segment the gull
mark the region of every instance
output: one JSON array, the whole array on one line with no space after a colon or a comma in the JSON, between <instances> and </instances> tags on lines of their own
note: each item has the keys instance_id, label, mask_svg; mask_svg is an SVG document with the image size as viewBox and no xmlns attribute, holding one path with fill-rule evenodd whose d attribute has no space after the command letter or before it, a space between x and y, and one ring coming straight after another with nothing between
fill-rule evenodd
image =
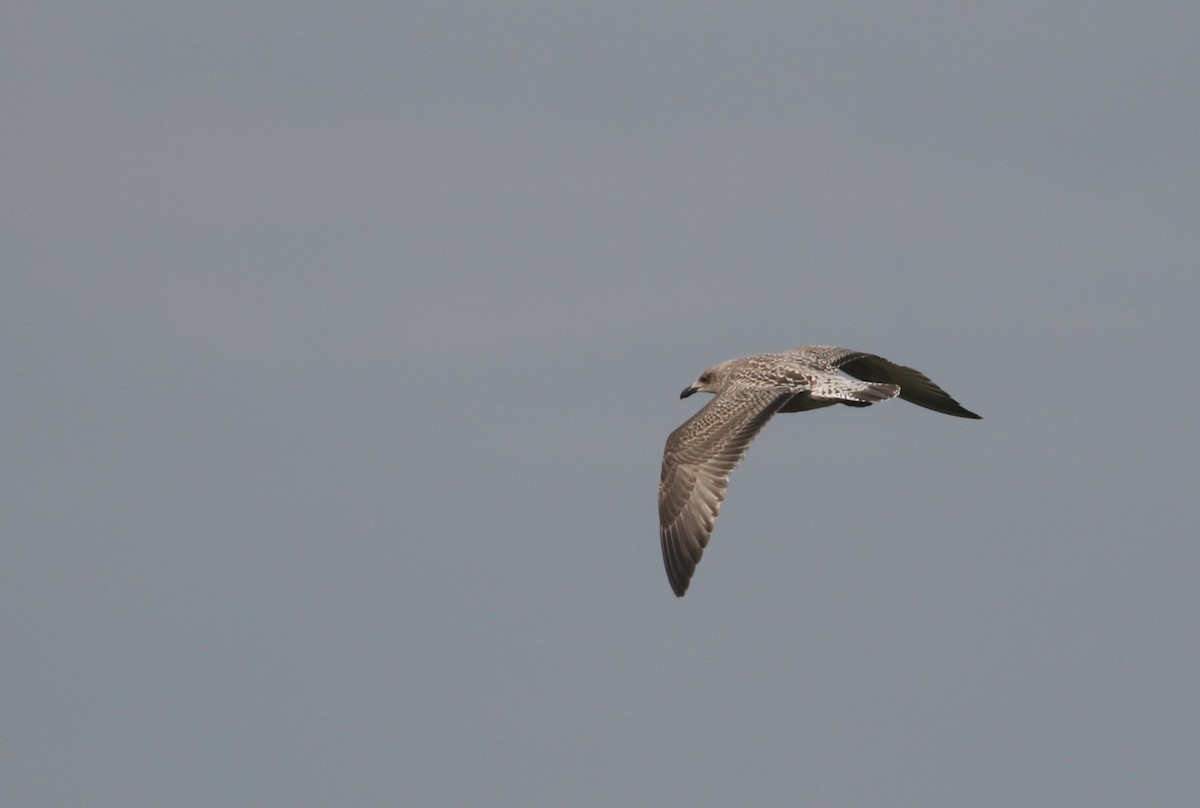
<instances>
[{"instance_id":1,"label":"gull","mask_svg":"<svg viewBox=\"0 0 1200 808\"><path fill-rule=\"evenodd\" d=\"M751 441L774 414L805 411L840 404L859 408L897 397L933 411L964 418L979 419L921 372L873 354L829 346L803 346L779 353L753 355L725 361L705 371L679 395L681 399L702 391L716 396L672 433L665 444L659 489L660 540L667 576L674 594L682 598L712 534L732 472L743 459Z\"/></svg>"}]
</instances>

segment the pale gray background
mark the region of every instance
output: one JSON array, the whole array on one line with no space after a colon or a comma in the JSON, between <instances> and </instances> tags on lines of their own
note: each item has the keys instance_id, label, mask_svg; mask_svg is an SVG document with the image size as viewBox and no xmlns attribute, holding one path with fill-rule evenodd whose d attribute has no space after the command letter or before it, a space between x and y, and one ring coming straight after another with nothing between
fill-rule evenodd
<instances>
[{"instance_id":1,"label":"pale gray background","mask_svg":"<svg viewBox=\"0 0 1200 808\"><path fill-rule=\"evenodd\" d=\"M905 806L1195 806L1200 789L1200 688L1197 409L1200 405L1200 3L1171 3L364 3L15 2L0 25L2 247L2 803L14 806ZM728 357L816 342L870 350L922 369L986 420L959 421L900 403L786 416L771 423L734 479L716 536L685 600L673 598L661 567L654 499L663 439L701 403L676 397L705 367Z\"/></svg>"}]
</instances>

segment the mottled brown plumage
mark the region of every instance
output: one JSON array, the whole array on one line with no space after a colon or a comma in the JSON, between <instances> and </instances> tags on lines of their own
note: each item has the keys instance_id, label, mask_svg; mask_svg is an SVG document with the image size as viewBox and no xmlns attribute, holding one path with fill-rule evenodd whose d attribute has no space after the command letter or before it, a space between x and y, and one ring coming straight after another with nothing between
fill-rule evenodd
<instances>
[{"instance_id":1,"label":"mottled brown plumage","mask_svg":"<svg viewBox=\"0 0 1200 808\"><path fill-rule=\"evenodd\" d=\"M682 597L714 529L731 473L744 457L750 442L775 413L804 411L840 403L860 407L897 397L931 410L960 417L978 419L922 373L875 355L828 346L806 346L775 354L761 354L730 360L712 367L681 393L682 399L696 392L715 393L715 397L670 435L665 446L659 490L660 539L667 575L675 595Z\"/></svg>"}]
</instances>

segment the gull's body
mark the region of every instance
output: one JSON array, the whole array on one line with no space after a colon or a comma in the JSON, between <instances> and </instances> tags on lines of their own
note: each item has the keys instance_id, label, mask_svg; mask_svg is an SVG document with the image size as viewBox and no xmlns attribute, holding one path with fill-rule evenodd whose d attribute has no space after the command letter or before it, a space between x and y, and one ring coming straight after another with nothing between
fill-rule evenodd
<instances>
[{"instance_id":1,"label":"gull's body","mask_svg":"<svg viewBox=\"0 0 1200 808\"><path fill-rule=\"evenodd\" d=\"M775 413L804 411L840 403L860 407L897 397L934 411L965 418L981 418L967 410L920 372L871 354L828 346L806 346L775 354L761 354L730 360L712 367L681 393L681 399L699 391L716 394L712 400L670 435L665 446L659 490L660 535L665 568L674 593L682 597L712 533L732 470L741 462L752 439Z\"/></svg>"}]
</instances>

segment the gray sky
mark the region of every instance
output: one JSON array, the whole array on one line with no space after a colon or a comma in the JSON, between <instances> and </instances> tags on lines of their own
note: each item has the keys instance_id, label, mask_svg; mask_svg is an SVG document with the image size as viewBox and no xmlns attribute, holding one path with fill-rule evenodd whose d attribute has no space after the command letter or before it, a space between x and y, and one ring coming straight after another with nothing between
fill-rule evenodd
<instances>
[{"instance_id":1,"label":"gray sky","mask_svg":"<svg viewBox=\"0 0 1200 808\"><path fill-rule=\"evenodd\" d=\"M367 3L16 3L0 28L0 216L3 451L0 485L4 804L27 806L748 806L1193 806L1200 787L1197 311L1200 300L1200 7L1195 2L986 4ZM699 406L677 393L715 361L812 342L870 350L923 370L985 421L949 419L900 402L776 418L735 475L715 537L685 599L672 596L661 566L654 499L664 438Z\"/></svg>"}]
</instances>

